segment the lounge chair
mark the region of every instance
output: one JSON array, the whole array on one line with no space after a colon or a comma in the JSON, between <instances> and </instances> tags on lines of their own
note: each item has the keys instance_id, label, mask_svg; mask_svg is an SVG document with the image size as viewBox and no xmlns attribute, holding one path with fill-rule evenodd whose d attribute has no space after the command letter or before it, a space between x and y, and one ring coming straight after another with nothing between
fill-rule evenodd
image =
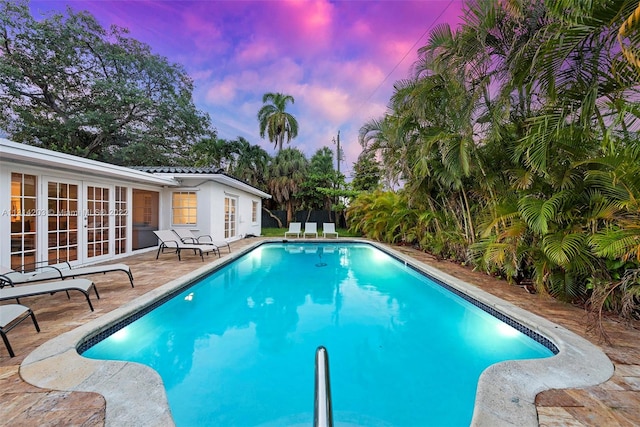
<instances>
[{"instance_id":1,"label":"lounge chair","mask_svg":"<svg viewBox=\"0 0 640 427\"><path fill-rule=\"evenodd\" d=\"M307 236L307 234L312 235L313 235L317 238L318 237L317 228L317 224L314 222L308 222L305 224L305 228L302 234L303 234L303 238Z\"/></svg>"},{"instance_id":2,"label":"lounge chair","mask_svg":"<svg viewBox=\"0 0 640 427\"><path fill-rule=\"evenodd\" d=\"M127 274L131 285L134 288L133 277L129 266L125 264L113 264L101 265L79 266L73 267L67 260L55 265L39 265L39 263L28 264L21 267L19 271L4 269L0 269L0 287L2 287L2 282L7 282L12 285L59 279L76 278L82 276L88 275L121 271ZM33 267L36 271L22 272L26 267Z\"/></svg>"},{"instance_id":3,"label":"lounge chair","mask_svg":"<svg viewBox=\"0 0 640 427\"><path fill-rule=\"evenodd\" d=\"M87 279L72 279L53 282L47 282L24 285L12 286L6 286L0 289L0 300L8 300L15 299L19 302L19 298L48 294L52 294L58 292L65 291L69 297L68 291L76 290L82 292L85 296L91 311L95 311L89 297L89 293L92 287L98 299L100 298L98 291L93 282Z\"/></svg>"},{"instance_id":4,"label":"lounge chair","mask_svg":"<svg viewBox=\"0 0 640 427\"><path fill-rule=\"evenodd\" d=\"M177 235L177 234L170 230L156 230L158 231L153 231L159 239L159 246L156 259L158 259L160 252L164 253L164 249L173 249L178 256L179 260L181 260L181 250L194 250L194 253L199 253L203 262L204 260L204 254L207 254L218 251L217 247L213 245L198 244L184 243Z\"/></svg>"},{"instance_id":5,"label":"lounge chair","mask_svg":"<svg viewBox=\"0 0 640 427\"><path fill-rule=\"evenodd\" d=\"M289 230L285 232L284 238L285 236L285 238L290 234L294 235L299 238L301 233L301 223L299 222L291 222L289 225Z\"/></svg>"},{"instance_id":6,"label":"lounge chair","mask_svg":"<svg viewBox=\"0 0 640 427\"><path fill-rule=\"evenodd\" d=\"M5 286L13 286L17 284L28 283L32 278L34 282L38 281L39 277L47 278L43 280L46 280L60 278L59 274L54 270L48 271L32 272L24 273L0 266L0 289ZM50 274L56 274L52 277L49 277ZM42 276L35 277L40 274L44 274Z\"/></svg>"},{"instance_id":7,"label":"lounge chair","mask_svg":"<svg viewBox=\"0 0 640 427\"><path fill-rule=\"evenodd\" d=\"M218 240L214 241L210 235L195 236L190 229L173 229L173 232L176 233L183 243L197 244L214 245L218 249L218 253L220 257L220 248L226 246L228 249L229 253L231 253L230 244L226 241L222 240Z\"/></svg>"},{"instance_id":8,"label":"lounge chair","mask_svg":"<svg viewBox=\"0 0 640 427\"><path fill-rule=\"evenodd\" d=\"M9 304L5 305L0 305L0 334L10 356L14 358L15 354L8 340L7 333L24 320L30 316L38 333L39 333L40 329L33 311L28 307L18 304Z\"/></svg>"},{"instance_id":9,"label":"lounge chair","mask_svg":"<svg viewBox=\"0 0 640 427\"><path fill-rule=\"evenodd\" d=\"M337 238L339 237L337 231L336 233L335 224L333 223L323 223L323 237L327 238L327 235L333 235Z\"/></svg>"}]
</instances>

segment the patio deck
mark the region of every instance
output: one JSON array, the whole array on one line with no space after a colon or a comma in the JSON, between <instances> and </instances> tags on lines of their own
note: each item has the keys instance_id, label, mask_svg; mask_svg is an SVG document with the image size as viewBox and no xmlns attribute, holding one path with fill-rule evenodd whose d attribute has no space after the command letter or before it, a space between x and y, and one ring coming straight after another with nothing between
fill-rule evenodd
<instances>
[{"instance_id":1,"label":"patio deck","mask_svg":"<svg viewBox=\"0 0 640 427\"><path fill-rule=\"evenodd\" d=\"M17 356L11 359L4 348L0 348L0 419L3 425L21 426L28 425L104 426L105 402L100 394L79 392L64 392L40 389L21 380L19 372L20 363L33 350L48 340L113 310L122 304L159 286L204 265L199 256L185 255L180 262L175 255L165 254L156 262L154 251L117 260L129 265L134 275L135 288L131 288L124 274L95 275L90 277L99 288L101 300L94 300L95 312L88 311L85 299L73 294L68 301L65 294L27 298L23 302L34 310L42 331L37 335L29 322L24 322L10 333L10 339ZM640 426L640 321L630 328L614 320L607 320L606 329L612 342L609 346L585 331L586 315L583 310L554 301L547 297L529 294L521 289L489 276L446 261L437 261L430 256L408 247L394 247L394 249L467 282L472 283L486 291L557 323L586 338L601 348L615 364L615 376L601 385L579 389L553 390L540 393L536 400L540 426ZM257 240L249 239L235 242L231 245L234 252Z\"/></svg>"}]
</instances>

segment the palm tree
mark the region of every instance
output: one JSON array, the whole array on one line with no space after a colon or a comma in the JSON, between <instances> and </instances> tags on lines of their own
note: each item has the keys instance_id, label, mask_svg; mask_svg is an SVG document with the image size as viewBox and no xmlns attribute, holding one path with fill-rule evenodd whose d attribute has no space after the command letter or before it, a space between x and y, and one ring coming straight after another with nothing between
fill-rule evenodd
<instances>
[{"instance_id":1,"label":"palm tree","mask_svg":"<svg viewBox=\"0 0 640 427\"><path fill-rule=\"evenodd\" d=\"M265 104L259 111L257 115L260 127L260 135L263 139L266 134L270 142L274 143L276 148L281 152L286 137L287 143L298 135L298 123L294 116L285 111L288 102L294 103L295 101L292 96L279 93L266 93L263 97L263 104Z\"/></svg>"},{"instance_id":2,"label":"palm tree","mask_svg":"<svg viewBox=\"0 0 640 427\"><path fill-rule=\"evenodd\" d=\"M298 202L298 197L308 166L308 162L305 156L300 150L290 148L282 150L274 157L270 166L270 176L268 184L269 190L276 202L284 206L287 211L287 222L291 222L293 218L294 210Z\"/></svg>"},{"instance_id":3,"label":"palm tree","mask_svg":"<svg viewBox=\"0 0 640 427\"><path fill-rule=\"evenodd\" d=\"M234 153L236 152L235 143L221 138L204 138L192 146L192 151L195 156L195 166L209 166L229 172L234 161Z\"/></svg>"},{"instance_id":4,"label":"palm tree","mask_svg":"<svg viewBox=\"0 0 640 427\"><path fill-rule=\"evenodd\" d=\"M407 158L408 152L406 141L403 133L398 131L399 125L399 117L388 114L379 119L371 119L362 126L359 131L359 143L363 148L363 152L372 153L380 156L383 175L384 186L388 188L394 188L399 186L401 182L410 179L411 167L411 161Z\"/></svg>"},{"instance_id":5,"label":"palm tree","mask_svg":"<svg viewBox=\"0 0 640 427\"><path fill-rule=\"evenodd\" d=\"M386 174L403 184L409 207L422 213L416 218L408 216L406 222L417 221L403 236L429 251L451 257L451 251L470 255L476 266L513 280L534 279L538 289L562 299L615 309L617 300L622 313L635 311L640 297L640 162L640 68L638 0L614 0L599 2L569 0L514 2L472 0L466 3L463 23L455 32L446 26L437 27L424 47L409 79L396 83L388 114L361 127L360 140L364 152L378 156ZM396 225L390 219L386 227L377 218L391 218L388 206L378 200L392 200L394 195L364 196L352 204L350 221L354 227L372 226L377 239L395 238ZM462 245L453 247L447 242L463 237Z\"/></svg>"},{"instance_id":6,"label":"palm tree","mask_svg":"<svg viewBox=\"0 0 640 427\"><path fill-rule=\"evenodd\" d=\"M266 181L268 165L271 158L267 152L259 146L250 144L244 137L238 137L236 142L237 156L236 163L233 170L234 177L241 179L258 188L266 189Z\"/></svg>"}]
</instances>

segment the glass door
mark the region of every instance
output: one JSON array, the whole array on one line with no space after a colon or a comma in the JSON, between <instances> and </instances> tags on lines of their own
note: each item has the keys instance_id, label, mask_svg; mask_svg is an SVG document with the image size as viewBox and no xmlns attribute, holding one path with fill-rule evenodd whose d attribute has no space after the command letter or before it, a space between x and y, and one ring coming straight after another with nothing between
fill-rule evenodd
<instances>
[{"instance_id":1,"label":"glass door","mask_svg":"<svg viewBox=\"0 0 640 427\"><path fill-rule=\"evenodd\" d=\"M110 254L110 234L112 226L110 219L112 210L110 198L112 194L111 188L106 186L93 185L85 183L85 203L86 209L84 213L85 234L86 238L85 251L87 260L94 260L98 258L104 257Z\"/></svg>"},{"instance_id":2,"label":"glass door","mask_svg":"<svg viewBox=\"0 0 640 427\"><path fill-rule=\"evenodd\" d=\"M47 251L47 264L57 264L65 261L70 262L78 261L81 255L79 251L79 223L78 219L79 211L79 190L80 186L78 182L63 180L49 177L46 181L47 207L46 235Z\"/></svg>"},{"instance_id":3,"label":"glass door","mask_svg":"<svg viewBox=\"0 0 640 427\"><path fill-rule=\"evenodd\" d=\"M236 212L237 198L228 196L225 196L225 213L224 228L224 232L225 240L236 236L236 225L237 217Z\"/></svg>"},{"instance_id":4,"label":"glass door","mask_svg":"<svg viewBox=\"0 0 640 427\"><path fill-rule=\"evenodd\" d=\"M36 252L37 240L36 231L38 227L37 196L37 176L20 173L11 173L11 203L10 220L11 226L10 233L10 241L11 269L19 269L27 265L33 265L36 261Z\"/></svg>"},{"instance_id":5,"label":"glass door","mask_svg":"<svg viewBox=\"0 0 640 427\"><path fill-rule=\"evenodd\" d=\"M156 246L158 245L158 240L153 231L158 230L159 224L159 193L157 192L138 189L134 188L132 191L132 248L133 250Z\"/></svg>"}]
</instances>

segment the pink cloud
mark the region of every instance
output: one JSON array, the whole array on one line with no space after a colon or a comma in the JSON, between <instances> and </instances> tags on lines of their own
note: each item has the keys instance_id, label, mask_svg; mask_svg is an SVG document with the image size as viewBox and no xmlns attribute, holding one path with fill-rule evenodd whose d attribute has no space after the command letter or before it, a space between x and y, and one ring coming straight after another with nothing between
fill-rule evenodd
<instances>
[{"instance_id":1,"label":"pink cloud","mask_svg":"<svg viewBox=\"0 0 640 427\"><path fill-rule=\"evenodd\" d=\"M185 67L197 85L194 94L196 105L210 114L222 137L231 139L241 135L270 149L270 143L263 144L258 135L256 116L264 92L283 92L293 95L297 102L290 109L301 123L301 132L295 143L309 155L322 145L328 146L340 128L348 164L355 161L360 148L357 142L358 130L366 121L384 114L395 81L408 76L409 69L417 57L416 50L427 41L426 31L439 23L448 22L455 26L460 20L461 0L371 1L288 0L284 1L118 1L114 0L88 1L73 0L68 4L75 10L89 10L106 29L113 24L129 28L133 37L150 45L152 50ZM31 9L64 11L68 0L31 0Z\"/></svg>"},{"instance_id":2,"label":"pink cloud","mask_svg":"<svg viewBox=\"0 0 640 427\"><path fill-rule=\"evenodd\" d=\"M345 91L335 88L328 88L320 86L306 85L301 90L301 100L305 105L308 110L312 113L314 118L327 120L334 124L338 124L350 115L352 103L349 94Z\"/></svg>"},{"instance_id":3,"label":"pink cloud","mask_svg":"<svg viewBox=\"0 0 640 427\"><path fill-rule=\"evenodd\" d=\"M361 19L357 19L354 23L348 30L354 37L361 39L367 37L372 37L373 33L370 23L367 22Z\"/></svg>"},{"instance_id":4,"label":"pink cloud","mask_svg":"<svg viewBox=\"0 0 640 427\"><path fill-rule=\"evenodd\" d=\"M235 58L240 65L250 65L267 60L271 58L277 57L278 48L271 42L262 40L258 41L253 39L239 47L238 51Z\"/></svg>"},{"instance_id":5,"label":"pink cloud","mask_svg":"<svg viewBox=\"0 0 640 427\"><path fill-rule=\"evenodd\" d=\"M298 92L299 84L304 74L302 68L289 58L283 58L263 66L258 69L250 68L228 75L222 80L201 81L200 85L206 87L206 102L213 104L225 104L236 100L240 93L245 97L249 96L256 100L261 100L264 93L269 92L281 92L293 95L295 99Z\"/></svg>"},{"instance_id":6,"label":"pink cloud","mask_svg":"<svg viewBox=\"0 0 640 427\"><path fill-rule=\"evenodd\" d=\"M236 97L237 87L237 83L234 81L226 80L217 84L209 85L208 87L205 98L209 104L218 105L222 105L227 104L233 101Z\"/></svg>"},{"instance_id":7,"label":"pink cloud","mask_svg":"<svg viewBox=\"0 0 640 427\"><path fill-rule=\"evenodd\" d=\"M293 6L297 20L301 24L300 27L304 33L315 36L319 33L324 34L330 29L332 22L333 7L329 2L321 0L311 2L303 0L289 0L287 3Z\"/></svg>"},{"instance_id":8,"label":"pink cloud","mask_svg":"<svg viewBox=\"0 0 640 427\"><path fill-rule=\"evenodd\" d=\"M252 37L269 40L279 47L280 53L302 57L310 57L331 46L332 34L334 30L334 5L326 0L308 1L292 0L272 2L259 2L251 3L254 7L251 16L246 16Z\"/></svg>"},{"instance_id":9,"label":"pink cloud","mask_svg":"<svg viewBox=\"0 0 640 427\"><path fill-rule=\"evenodd\" d=\"M314 69L311 77L315 80L330 82L330 84L343 87L351 93L363 95L375 89L383 80L385 76L385 72L378 64L371 62L367 59L343 61L336 59L320 61Z\"/></svg>"}]
</instances>

